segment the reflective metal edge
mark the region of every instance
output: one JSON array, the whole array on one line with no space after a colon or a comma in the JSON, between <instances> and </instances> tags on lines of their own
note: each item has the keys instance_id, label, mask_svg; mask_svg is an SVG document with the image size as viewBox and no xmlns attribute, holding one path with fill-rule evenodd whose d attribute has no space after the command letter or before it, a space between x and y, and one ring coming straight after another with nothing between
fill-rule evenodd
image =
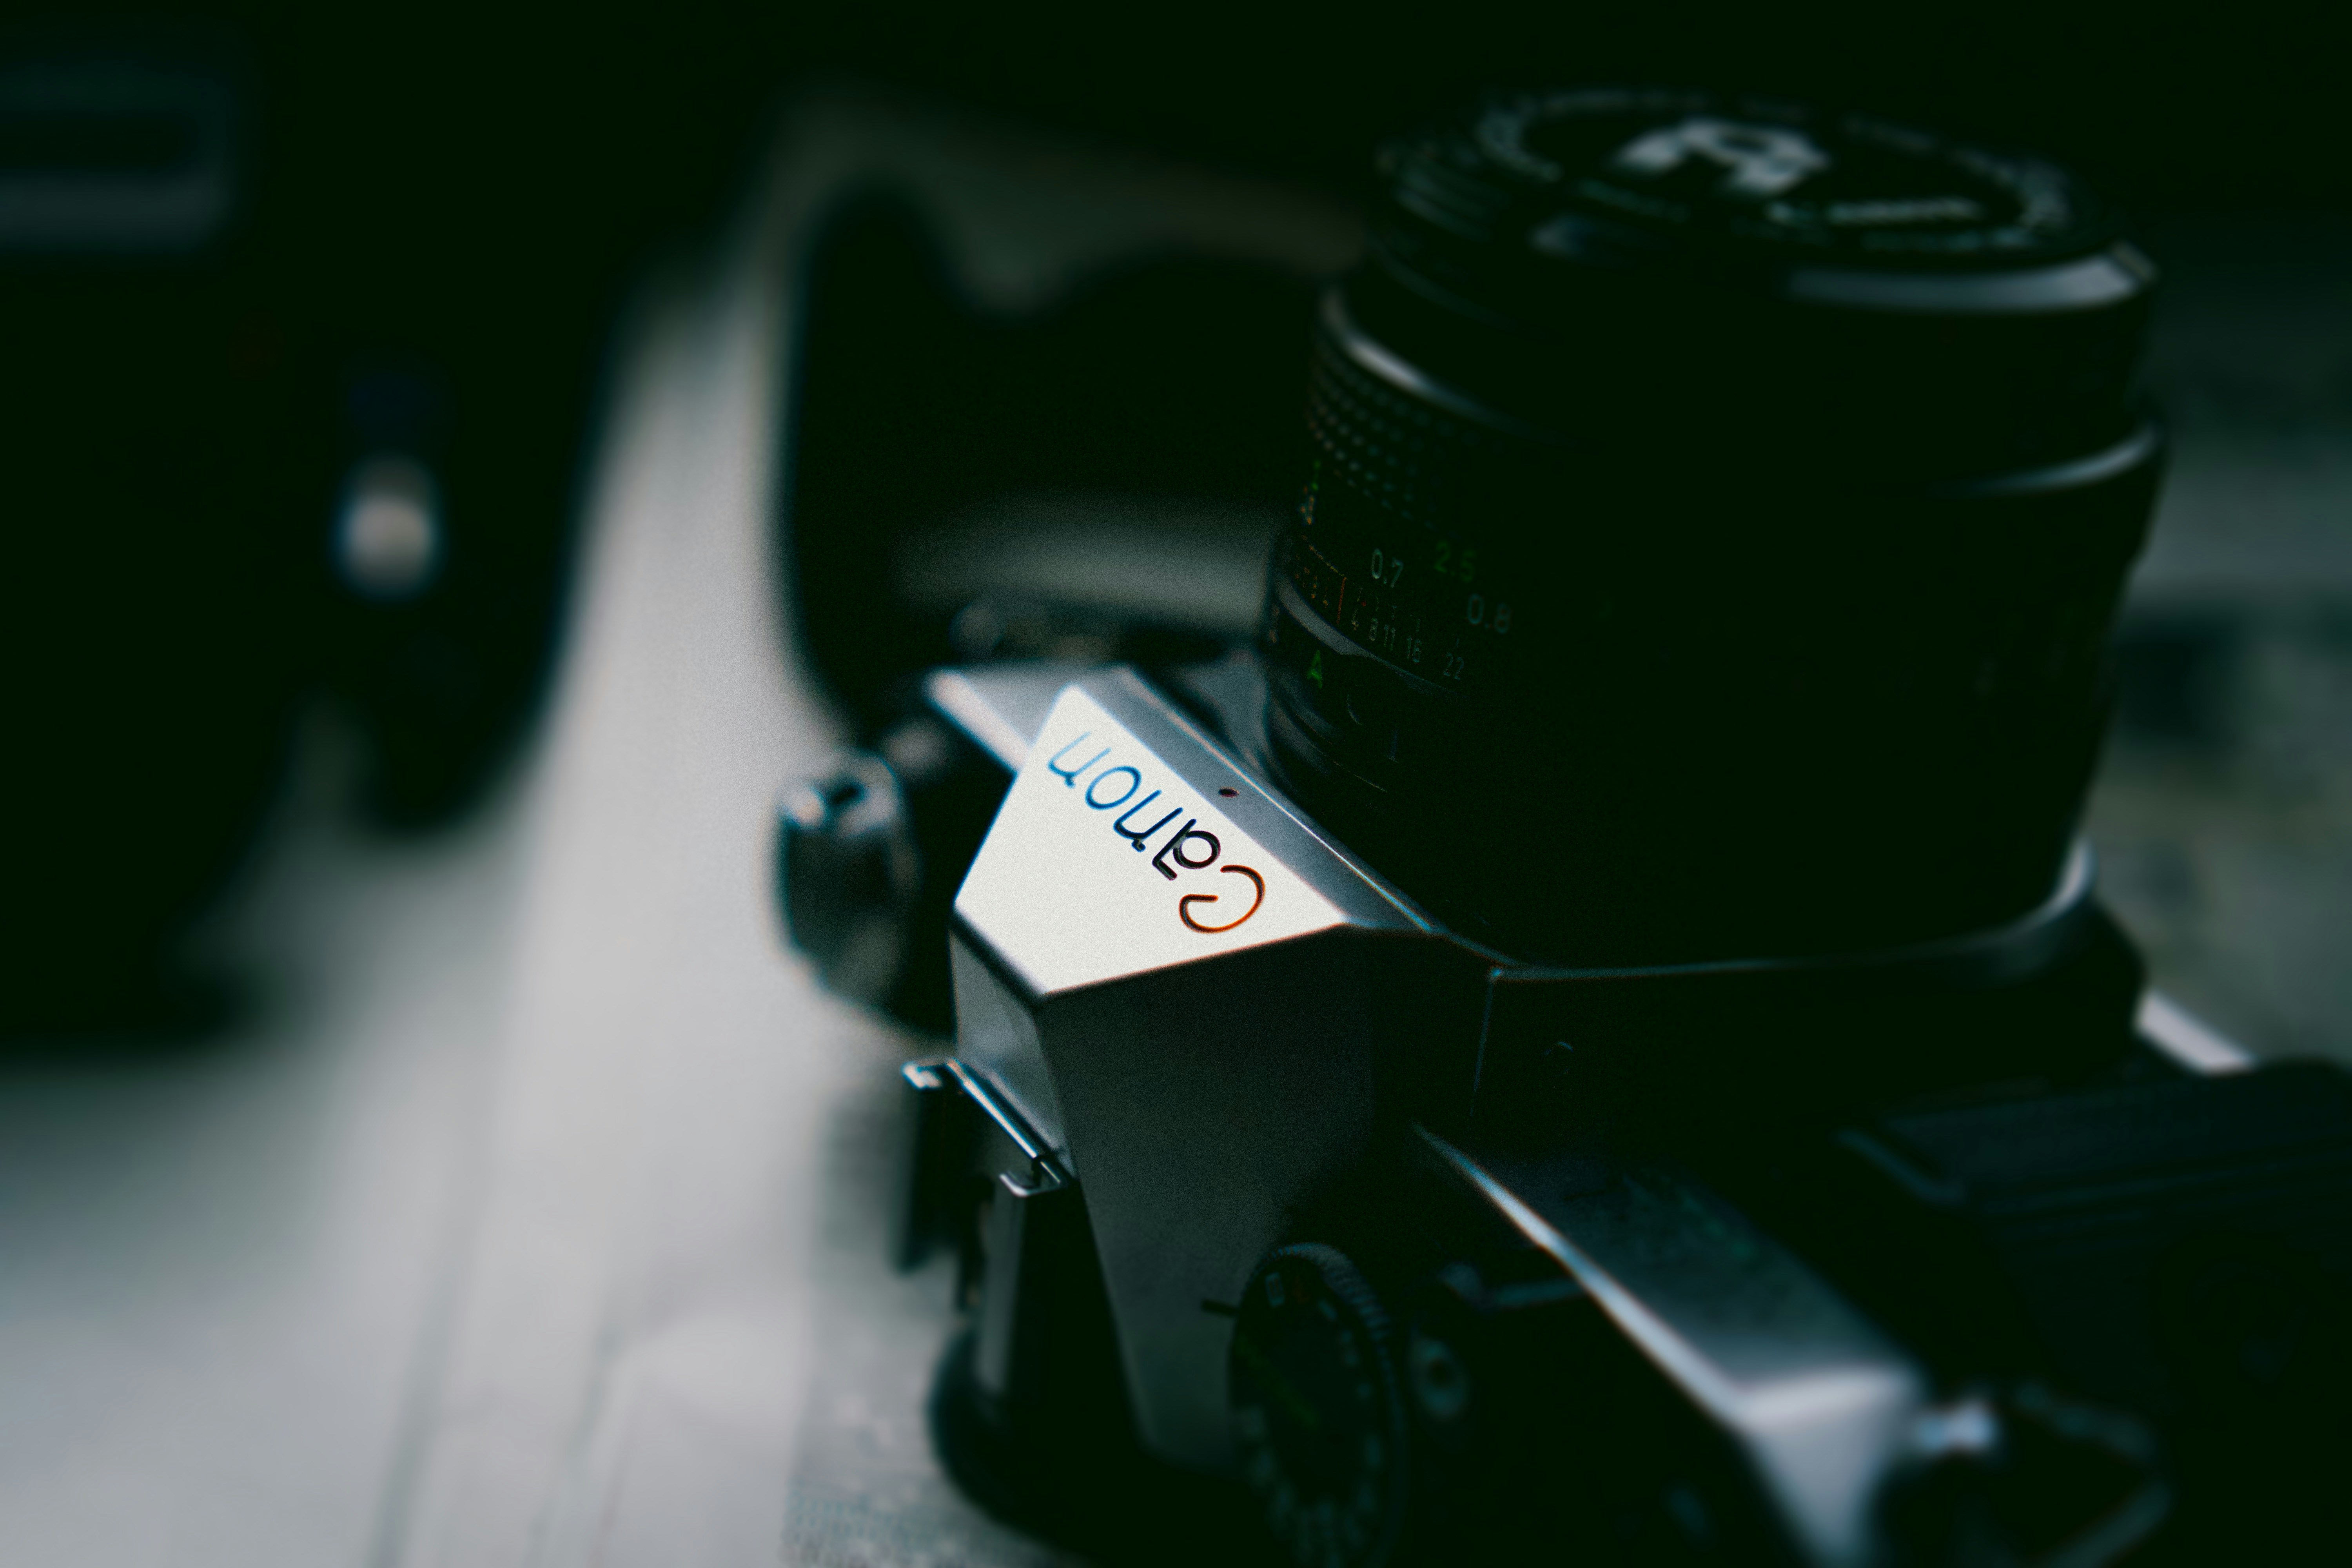
<instances>
[{"instance_id":1,"label":"reflective metal edge","mask_svg":"<svg viewBox=\"0 0 2352 1568\"><path fill-rule=\"evenodd\" d=\"M1208 735L1129 666L1024 665L934 672L926 688L935 705L1017 772L1061 689L1078 682L1126 723L1133 705L1215 758L1248 791L1248 795L1335 858L1416 930L1441 931L1439 923L1263 782L1257 773ZM1497 963L1517 980L1573 980L1672 974L1754 973L1924 967L1949 968L1964 974L2032 963L2072 937L2076 923L2091 912L2096 859L2086 841L2072 847L2050 896L2037 908L2003 925L1895 949L1785 957L1764 955L1654 967L1523 967L1496 953ZM1284 847L1260 833L1255 820L1241 823L1272 850ZM1104 695L1107 681L1121 693L1129 707L1116 706ZM2225 1041L2221 1044L2243 1065L2251 1059ZM1464 946L1485 951L1473 940L1446 932Z\"/></svg>"},{"instance_id":2,"label":"reflective metal edge","mask_svg":"<svg viewBox=\"0 0 2352 1568\"><path fill-rule=\"evenodd\" d=\"M1532 1244L1557 1259L1646 1358L1737 1441L1804 1556L1822 1565L1861 1565L1877 1557L1874 1509L1881 1482L1909 1453L1916 1426L1931 1407L1926 1371L1789 1252L1726 1206L1698 1206L1695 1185L1672 1172L1628 1172L1621 1185L1654 1174L1675 1189L1677 1203L1653 1203L1633 1226L1595 1205L1607 1194L1555 1202L1545 1215L1459 1148L1423 1128L1421 1137ZM1769 1365L1773 1321L1735 1322L1727 1298L1737 1294L1789 1321L1780 1365ZM1726 1291L1725 1257L1759 1289ZM1685 1218L1684 1237L1659 1229Z\"/></svg>"},{"instance_id":3,"label":"reflective metal edge","mask_svg":"<svg viewBox=\"0 0 2352 1568\"><path fill-rule=\"evenodd\" d=\"M1340 351L1362 370L1391 385L1473 422L1520 438L1555 446L1562 440L1559 434L1496 408L1427 375L1370 337L1355 322L1337 288L1327 290L1320 309L1325 327Z\"/></svg>"},{"instance_id":4,"label":"reflective metal edge","mask_svg":"<svg viewBox=\"0 0 2352 1568\"><path fill-rule=\"evenodd\" d=\"M1235 795L1219 797L1218 807L1244 832L1340 910L1351 925L1438 933L1444 929L1407 896L1324 832L1131 668L1117 665L1076 683L1171 769L1197 790L1236 790Z\"/></svg>"},{"instance_id":5,"label":"reflective metal edge","mask_svg":"<svg viewBox=\"0 0 2352 1568\"><path fill-rule=\"evenodd\" d=\"M928 673L923 681L924 699L1012 773L1018 773L1062 689L1102 666L1067 661L1041 661L940 668Z\"/></svg>"},{"instance_id":6,"label":"reflective metal edge","mask_svg":"<svg viewBox=\"0 0 2352 1568\"><path fill-rule=\"evenodd\" d=\"M2193 1073L2205 1076L2219 1076L2252 1070L2259 1065L2252 1053L2212 1028L2158 990L2150 989L2143 994L2135 1021L2138 1031L2148 1043Z\"/></svg>"}]
</instances>

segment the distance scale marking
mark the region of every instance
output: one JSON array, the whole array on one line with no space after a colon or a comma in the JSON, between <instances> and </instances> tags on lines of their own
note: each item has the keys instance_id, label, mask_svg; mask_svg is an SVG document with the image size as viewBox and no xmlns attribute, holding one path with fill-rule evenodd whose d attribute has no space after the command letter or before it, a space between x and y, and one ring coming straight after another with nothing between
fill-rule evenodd
<instances>
[{"instance_id":1,"label":"distance scale marking","mask_svg":"<svg viewBox=\"0 0 2352 1568\"><path fill-rule=\"evenodd\" d=\"M1444 686L1465 689L1486 679L1516 623L1511 599L1495 593L1490 571L1483 577L1479 546L1429 528L1416 540L1400 539L1396 517L1371 504L1353 504L1323 489L1320 458L1313 464L1299 503L1299 529L1286 544L1283 572L1302 600L1333 628L1412 673Z\"/></svg>"}]
</instances>

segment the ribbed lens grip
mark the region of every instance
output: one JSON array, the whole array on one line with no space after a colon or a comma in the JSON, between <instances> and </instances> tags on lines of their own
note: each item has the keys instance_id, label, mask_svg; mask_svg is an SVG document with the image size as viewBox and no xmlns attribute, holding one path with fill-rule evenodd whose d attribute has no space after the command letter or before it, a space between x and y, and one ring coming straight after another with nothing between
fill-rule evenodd
<instances>
[{"instance_id":1,"label":"ribbed lens grip","mask_svg":"<svg viewBox=\"0 0 2352 1568\"><path fill-rule=\"evenodd\" d=\"M1299 510L1276 552L1265 639L1274 764L1309 809L1447 920L1515 952L1572 963L1660 963L1834 951L1926 940L2000 922L2042 902L2060 876L2106 713L2106 639L2125 576L2144 539L2163 447L2133 388L2149 275L2062 175L2046 165L1784 109L1737 144L1724 141L1727 107L1689 95L1534 94L1392 154L1373 255L1327 299L1314 338ZM1930 232L1900 255L1881 242L1916 216ZM1806 223L1872 230L1809 239Z\"/></svg>"}]
</instances>

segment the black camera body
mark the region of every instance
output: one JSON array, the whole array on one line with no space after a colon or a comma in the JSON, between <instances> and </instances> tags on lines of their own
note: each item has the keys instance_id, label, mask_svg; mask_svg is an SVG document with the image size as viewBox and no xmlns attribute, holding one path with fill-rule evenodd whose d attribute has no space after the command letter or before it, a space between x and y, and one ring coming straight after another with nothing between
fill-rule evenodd
<instances>
[{"instance_id":1,"label":"black camera body","mask_svg":"<svg viewBox=\"0 0 2352 1568\"><path fill-rule=\"evenodd\" d=\"M999 1511L1100 1551L1188 1541L1242 1493L1301 1564L1549 1555L1609 1561L2091 1563L2290 1542L2324 1517L2323 1474L2346 1447L2352 1279L2352 1085L2317 1065L2200 1074L2152 1036L2138 959L2098 904L2075 826L2107 706L2106 637L2154 497L2162 443L2136 381L2153 269L2060 171L1865 119L1697 94L1604 90L1504 96L1385 153L1370 256L1318 310L1298 512L1276 546L1260 641L1221 657L1083 668L1016 662L933 670L904 723L786 800L780 870L793 936L841 990L907 1005L945 931L956 1051L905 1072L917 1110L901 1256L959 1246L971 1321L943 1369L933 1418L950 1469Z\"/></svg>"}]
</instances>

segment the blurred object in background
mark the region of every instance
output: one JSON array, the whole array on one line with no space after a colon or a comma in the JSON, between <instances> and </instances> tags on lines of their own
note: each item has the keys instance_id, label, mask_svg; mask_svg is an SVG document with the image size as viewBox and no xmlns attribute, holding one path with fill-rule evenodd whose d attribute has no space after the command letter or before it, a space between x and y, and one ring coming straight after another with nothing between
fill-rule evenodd
<instances>
[{"instance_id":1,"label":"blurred object in background","mask_svg":"<svg viewBox=\"0 0 2352 1568\"><path fill-rule=\"evenodd\" d=\"M750 151L773 77L765 60L709 54L698 37L646 46L529 16L311 15L293 6L224 4L110 16L86 7L0 27L0 518L10 565L0 589L7 913L0 933L0 1036L167 1024L215 992L176 970L174 940L231 870L277 784L293 713L325 692L361 720L369 760L362 789L379 823L413 829L446 822L481 795L534 706L558 610L564 541L607 338L627 290L660 244L715 215Z\"/></svg>"},{"instance_id":2,"label":"blurred object in background","mask_svg":"<svg viewBox=\"0 0 2352 1568\"><path fill-rule=\"evenodd\" d=\"M595 454L611 344L648 277L694 260L750 175L775 97L799 63L782 46L803 20L797 8L708 4L592 15L544 6L479 6L425 0L392 9L302 6L274 0L231 0L267 75L268 164L283 215L285 243L325 348L317 397L333 412L332 473L318 497L309 564L326 584L320 652L331 690L362 721L373 758L365 790L378 822L413 831L448 823L478 801L516 749L537 710L562 607L572 523ZM352 556L351 522L372 494L376 528L414 532L430 513L430 567L395 589Z\"/></svg>"},{"instance_id":3,"label":"blurred object in background","mask_svg":"<svg viewBox=\"0 0 2352 1568\"><path fill-rule=\"evenodd\" d=\"M1034 138L851 90L816 95L801 111L803 154L866 164L824 196L805 239L782 513L793 627L805 669L848 719L858 745L784 797L778 856L787 926L835 988L933 1033L952 1027L944 931L955 879L992 820L1004 785L1003 759L981 755L916 687L937 666L1052 660L1076 670L1112 658L1155 666L1212 658L1252 637L1263 603L1264 563L1289 502L1315 283L1352 260L1361 237L1347 207L1320 195ZM953 162L993 169L1007 199L976 221ZM933 138L956 144L955 161L924 146Z\"/></svg>"},{"instance_id":4,"label":"blurred object in background","mask_svg":"<svg viewBox=\"0 0 2352 1568\"><path fill-rule=\"evenodd\" d=\"M437 573L443 548L443 531L438 488L429 469L404 457L379 456L354 468L336 516L332 550L337 576L348 590L378 604L411 600L429 589Z\"/></svg>"},{"instance_id":5,"label":"blurred object in background","mask_svg":"<svg viewBox=\"0 0 2352 1568\"><path fill-rule=\"evenodd\" d=\"M2260 1053L2352 1055L2352 223L2339 216L2209 216L2173 218L2151 236L2167 274L2150 372L2176 432L2176 456L2150 547L2136 575L2122 632L2120 710L2090 817L2107 893L2146 949L2161 985Z\"/></svg>"},{"instance_id":6,"label":"blurred object in background","mask_svg":"<svg viewBox=\"0 0 2352 1568\"><path fill-rule=\"evenodd\" d=\"M1247 259L1150 249L1112 258L1030 310L992 309L957 283L926 225L911 209L877 195L846 204L818 237L809 277L790 495L798 635L813 672L859 720L871 722L906 679L935 664L1015 658L1078 659L1204 658L1251 636L1260 604L1259 570L1286 513L1313 284L1282 252L1314 248L1318 218L1339 237L1322 247L1343 258L1352 238L1344 223L1307 211L1293 223L1306 237L1274 234Z\"/></svg>"},{"instance_id":7,"label":"blurred object in background","mask_svg":"<svg viewBox=\"0 0 2352 1568\"><path fill-rule=\"evenodd\" d=\"M313 555L326 585L321 655L331 690L362 721L372 753L365 795L379 821L403 828L429 826L460 811L481 786L530 696L551 626L569 463L557 451L516 451L513 475L490 459L488 483L474 482L453 498L445 479L458 443L449 377L427 363L411 365L345 365L339 386L321 385L319 395L341 415L334 448L341 475L320 500L320 546ZM467 457L494 447L495 426L465 440ZM532 560L501 559L500 544L521 553L516 533L530 540ZM569 397L570 387L549 386L549 399Z\"/></svg>"},{"instance_id":8,"label":"blurred object in background","mask_svg":"<svg viewBox=\"0 0 2352 1568\"><path fill-rule=\"evenodd\" d=\"M303 375L303 346L256 218L254 95L245 58L220 42L159 41L0 51L0 695L8 757L0 798L8 845L0 942L0 1030L142 1009L154 1000L148 957L226 870L268 792L299 677L303 515L319 474L318 413Z\"/></svg>"}]
</instances>

